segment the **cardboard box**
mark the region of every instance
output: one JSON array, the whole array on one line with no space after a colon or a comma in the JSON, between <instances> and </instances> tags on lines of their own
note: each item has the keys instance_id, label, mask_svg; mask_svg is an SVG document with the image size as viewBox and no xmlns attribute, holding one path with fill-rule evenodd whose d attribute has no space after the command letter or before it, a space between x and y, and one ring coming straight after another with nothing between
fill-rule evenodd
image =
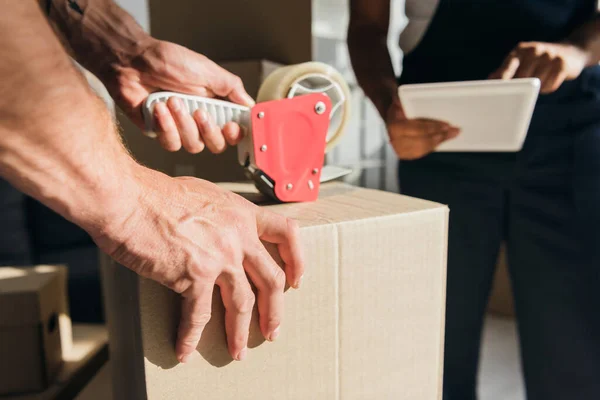
<instances>
[{"instance_id":1,"label":"cardboard box","mask_svg":"<svg viewBox=\"0 0 600 400\"><path fill-rule=\"evenodd\" d=\"M238 163L237 151L236 147L229 147L224 153L216 155L205 150L199 154L189 154L183 149L177 152L169 152L160 147L158 142L143 135L139 128L132 123L124 115L119 115L119 122L121 126L124 139L133 156L141 163L153 169L161 171L171 176L193 176L215 182L222 181L237 181L246 180L242 166ZM260 85L267 76L277 68L279 64L261 60L250 60L246 61L221 63L224 68L241 77L248 92L254 99L257 95Z\"/></svg>"},{"instance_id":2,"label":"cardboard box","mask_svg":"<svg viewBox=\"0 0 600 400\"><path fill-rule=\"evenodd\" d=\"M61 331L59 324L59 318L65 294L61 274L51 267L40 266L35 268L22 268L4 267L0 269L0 395L14 393L39 391L45 389L54 378L62 364Z\"/></svg>"},{"instance_id":3,"label":"cardboard box","mask_svg":"<svg viewBox=\"0 0 600 400\"><path fill-rule=\"evenodd\" d=\"M150 18L150 31L154 37L178 43L203 54L217 62L244 59L267 59L284 64L293 64L310 61L312 56L312 2L305 0L296 1L264 0L242 1L236 0L203 1L191 0L149 0Z\"/></svg>"},{"instance_id":4,"label":"cardboard box","mask_svg":"<svg viewBox=\"0 0 600 400\"><path fill-rule=\"evenodd\" d=\"M67 351L63 351L63 365L53 382L48 388L41 392L4 396L0 396L0 400L70 400L74 399L87 400L91 390L95 390L96 399L111 400L112 396L104 394L111 388L98 387L88 388L97 375L106 365L108 358L108 336L106 328L102 325L82 324L74 324L73 329L73 344ZM99 384L106 384L104 381Z\"/></svg>"},{"instance_id":5,"label":"cardboard box","mask_svg":"<svg viewBox=\"0 0 600 400\"><path fill-rule=\"evenodd\" d=\"M227 351L222 303L216 290L211 320L205 330L198 348L200 356L187 364L178 364L173 350L179 316L180 297L165 288L105 259L103 268L106 306L109 328L115 399L136 399L303 400L361 399L441 400L448 211L447 206L385 192L357 188L339 183L330 183L322 187L320 199L314 203L263 205L271 210L299 221L306 264L306 271L301 290L287 290L285 297L285 313L280 336L275 343L265 342L260 334L255 313L251 328L248 358L242 362L233 362ZM230 184L225 186L256 199L255 188L247 184Z\"/></svg>"}]
</instances>

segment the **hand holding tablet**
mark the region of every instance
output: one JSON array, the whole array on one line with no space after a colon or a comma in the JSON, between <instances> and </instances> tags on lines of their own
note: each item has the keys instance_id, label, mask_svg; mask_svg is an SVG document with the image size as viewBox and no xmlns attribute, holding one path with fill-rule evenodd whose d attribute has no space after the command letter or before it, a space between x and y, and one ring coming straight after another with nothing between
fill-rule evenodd
<instances>
[{"instance_id":1,"label":"hand holding tablet","mask_svg":"<svg viewBox=\"0 0 600 400\"><path fill-rule=\"evenodd\" d=\"M453 126L460 128L460 135L444 141L437 147L436 151L475 152L515 152L521 149L527 133L540 88L540 81L535 77L509 80L491 80L441 83L410 84L400 86L398 90L400 99L406 118L444 121Z\"/></svg>"}]
</instances>

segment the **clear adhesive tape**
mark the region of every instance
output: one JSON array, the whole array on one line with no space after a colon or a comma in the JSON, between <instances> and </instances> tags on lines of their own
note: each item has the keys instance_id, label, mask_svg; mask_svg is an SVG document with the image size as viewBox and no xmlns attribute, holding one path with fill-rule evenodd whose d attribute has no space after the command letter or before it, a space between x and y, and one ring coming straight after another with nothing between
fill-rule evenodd
<instances>
[{"instance_id":1,"label":"clear adhesive tape","mask_svg":"<svg viewBox=\"0 0 600 400\"><path fill-rule=\"evenodd\" d=\"M346 82L339 72L329 65L318 62L308 62L279 68L270 74L261 85L257 98L257 102L261 102L286 98L291 98L302 95L314 93L324 93L328 95L332 104L332 109L330 115L330 124L327 136L326 152L332 149L339 141L343 135L350 116L350 109L351 97L349 88Z\"/></svg>"}]
</instances>

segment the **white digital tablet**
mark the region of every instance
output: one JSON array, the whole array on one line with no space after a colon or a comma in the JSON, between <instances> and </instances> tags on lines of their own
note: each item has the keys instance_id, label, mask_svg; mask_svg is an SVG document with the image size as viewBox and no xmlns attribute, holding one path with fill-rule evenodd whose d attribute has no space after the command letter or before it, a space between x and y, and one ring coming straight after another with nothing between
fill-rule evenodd
<instances>
[{"instance_id":1,"label":"white digital tablet","mask_svg":"<svg viewBox=\"0 0 600 400\"><path fill-rule=\"evenodd\" d=\"M490 80L440 83L410 84L399 86L399 96L407 118L426 118L442 120L461 128L461 134L457 137L441 144L436 151L471 152L513 152L521 150L526 136L539 92L540 82L536 77L510 80Z\"/></svg>"}]
</instances>

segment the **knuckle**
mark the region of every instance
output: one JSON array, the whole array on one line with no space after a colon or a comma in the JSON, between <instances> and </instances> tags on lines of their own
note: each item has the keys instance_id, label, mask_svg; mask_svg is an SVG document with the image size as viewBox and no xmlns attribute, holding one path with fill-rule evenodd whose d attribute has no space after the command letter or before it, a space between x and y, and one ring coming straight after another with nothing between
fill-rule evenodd
<instances>
[{"instance_id":1,"label":"knuckle","mask_svg":"<svg viewBox=\"0 0 600 400\"><path fill-rule=\"evenodd\" d=\"M210 321L211 317L211 312L204 312L191 316L190 316L185 319L185 323L188 329L192 332L197 335L203 330L206 324Z\"/></svg>"},{"instance_id":2,"label":"knuckle","mask_svg":"<svg viewBox=\"0 0 600 400\"><path fill-rule=\"evenodd\" d=\"M244 86L243 83L242 79L238 76L234 76L234 77L232 80L232 87L235 89L243 89Z\"/></svg>"},{"instance_id":3,"label":"knuckle","mask_svg":"<svg viewBox=\"0 0 600 400\"><path fill-rule=\"evenodd\" d=\"M226 217L230 227L231 232L230 237L240 232L244 232L248 224L248 221L246 216L238 210L232 210L226 213ZM229 199L230 204L236 205L236 199L234 198Z\"/></svg>"},{"instance_id":4,"label":"knuckle","mask_svg":"<svg viewBox=\"0 0 600 400\"><path fill-rule=\"evenodd\" d=\"M534 42L522 42L520 47L518 48L521 50L528 53L534 53L537 51L538 51L539 46Z\"/></svg>"},{"instance_id":5,"label":"knuckle","mask_svg":"<svg viewBox=\"0 0 600 400\"><path fill-rule=\"evenodd\" d=\"M169 284L164 285L168 287L176 293L181 294L189 290L192 285L192 280L188 277L185 277L178 279L173 282Z\"/></svg>"},{"instance_id":6,"label":"knuckle","mask_svg":"<svg viewBox=\"0 0 600 400\"><path fill-rule=\"evenodd\" d=\"M550 63L553 59L553 58L549 53L545 52L540 56L541 61L545 62L546 63Z\"/></svg>"},{"instance_id":7,"label":"knuckle","mask_svg":"<svg viewBox=\"0 0 600 400\"><path fill-rule=\"evenodd\" d=\"M205 312L195 315L190 321L190 326L196 329L204 328L205 325L210 321L211 317L211 313L209 312Z\"/></svg>"},{"instance_id":8,"label":"knuckle","mask_svg":"<svg viewBox=\"0 0 600 400\"><path fill-rule=\"evenodd\" d=\"M298 237L300 229L299 225L297 221L291 218L287 218L285 219L287 228L286 231L286 236L290 239Z\"/></svg>"},{"instance_id":9,"label":"knuckle","mask_svg":"<svg viewBox=\"0 0 600 400\"><path fill-rule=\"evenodd\" d=\"M186 336L179 339L180 346L184 349L188 351L192 351L195 350L200 339L199 337L190 337Z\"/></svg>"},{"instance_id":10,"label":"knuckle","mask_svg":"<svg viewBox=\"0 0 600 400\"><path fill-rule=\"evenodd\" d=\"M220 252L227 257L236 253L236 248L239 246L236 246L235 241L232 237L232 232L225 232L214 239L215 240L214 244L216 248ZM230 220L231 222L235 222Z\"/></svg>"},{"instance_id":11,"label":"knuckle","mask_svg":"<svg viewBox=\"0 0 600 400\"><path fill-rule=\"evenodd\" d=\"M269 278L267 282L267 286L274 291L280 291L284 289L286 280L285 274L280 267L276 267L273 272Z\"/></svg>"},{"instance_id":12,"label":"knuckle","mask_svg":"<svg viewBox=\"0 0 600 400\"><path fill-rule=\"evenodd\" d=\"M239 314L246 314L251 313L254 307L255 301L255 295L251 290L246 293L236 298L233 305L235 312Z\"/></svg>"},{"instance_id":13,"label":"knuckle","mask_svg":"<svg viewBox=\"0 0 600 400\"><path fill-rule=\"evenodd\" d=\"M557 68L561 69L561 70L565 68L566 62L563 57L556 57L553 61L554 66Z\"/></svg>"}]
</instances>

